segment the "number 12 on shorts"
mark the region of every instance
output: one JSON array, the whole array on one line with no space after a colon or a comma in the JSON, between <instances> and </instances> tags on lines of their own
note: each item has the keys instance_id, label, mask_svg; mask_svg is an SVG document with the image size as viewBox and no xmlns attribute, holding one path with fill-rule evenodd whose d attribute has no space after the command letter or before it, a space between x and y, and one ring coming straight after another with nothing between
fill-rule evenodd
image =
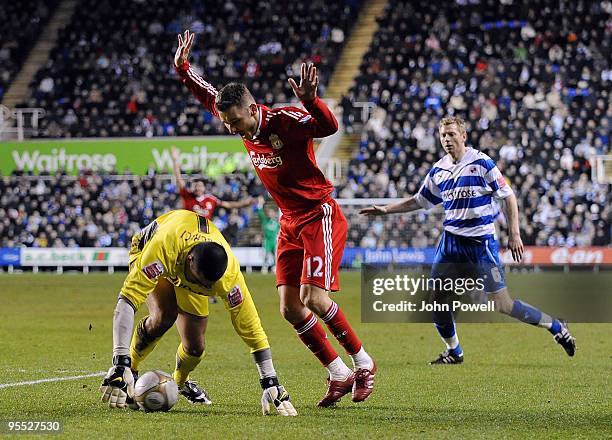
<instances>
[{"instance_id":1,"label":"number 12 on shorts","mask_svg":"<svg viewBox=\"0 0 612 440\"><path fill-rule=\"evenodd\" d=\"M322 267L323 269L323 262L322 258L318 256L310 257L306 258L307 277L310 278L323 277ZM312 271L314 262L314 271Z\"/></svg>"}]
</instances>

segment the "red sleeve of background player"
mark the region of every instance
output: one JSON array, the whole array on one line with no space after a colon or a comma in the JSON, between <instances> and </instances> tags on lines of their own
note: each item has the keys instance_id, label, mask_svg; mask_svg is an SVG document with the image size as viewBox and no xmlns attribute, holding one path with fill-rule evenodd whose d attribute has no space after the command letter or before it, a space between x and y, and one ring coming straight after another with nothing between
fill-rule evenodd
<instances>
[{"instance_id":1,"label":"red sleeve of background player","mask_svg":"<svg viewBox=\"0 0 612 440\"><path fill-rule=\"evenodd\" d=\"M219 204L221 203L220 199L211 194L207 194L205 199L211 202L213 206L212 211L214 212Z\"/></svg>"},{"instance_id":2,"label":"red sleeve of background player","mask_svg":"<svg viewBox=\"0 0 612 440\"><path fill-rule=\"evenodd\" d=\"M284 119L289 122L290 126L288 131L293 136L304 138L321 138L329 136L335 133L338 129L338 123L335 117L324 101L317 97L312 102L304 103L304 106L308 112L295 107L288 107L281 109L281 113L286 116Z\"/></svg>"},{"instance_id":3,"label":"red sleeve of background player","mask_svg":"<svg viewBox=\"0 0 612 440\"><path fill-rule=\"evenodd\" d=\"M184 187L180 189L179 194L183 202L183 206L188 206L190 202L191 202L196 199L195 198L191 192L185 187Z\"/></svg>"},{"instance_id":4,"label":"red sleeve of background player","mask_svg":"<svg viewBox=\"0 0 612 440\"><path fill-rule=\"evenodd\" d=\"M192 69L188 61L187 61L180 66L175 68L181 80L191 92L205 107L205 108L215 116L218 117L218 112L215 105L215 100L218 93L214 86L207 82Z\"/></svg>"}]
</instances>

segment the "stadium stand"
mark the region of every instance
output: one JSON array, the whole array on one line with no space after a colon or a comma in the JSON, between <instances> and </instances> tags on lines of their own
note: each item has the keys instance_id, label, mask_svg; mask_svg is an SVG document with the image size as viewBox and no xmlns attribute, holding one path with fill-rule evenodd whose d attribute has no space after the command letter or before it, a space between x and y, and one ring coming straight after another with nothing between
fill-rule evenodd
<instances>
[{"instance_id":1,"label":"stadium stand","mask_svg":"<svg viewBox=\"0 0 612 440\"><path fill-rule=\"evenodd\" d=\"M589 159L598 154L609 154L612 107L610 103L610 43L612 3L606 2L462 0L424 4L417 8L412 1L390 0L354 85L341 102L344 125L360 139L345 176L336 187L338 198L401 197L416 192L428 169L441 155L436 136L437 120L446 113L462 115L470 124L469 143L494 158L519 197L524 245L579 246L611 244L611 208L610 185L593 183ZM158 0L150 3L82 0L69 27L63 30L49 62L36 76L29 105L48 109L42 132L43 137L200 135L223 133L223 127L212 119L175 78L171 63L176 33L187 27L199 34L193 53L195 64L204 68L208 79L217 86L232 78L247 82L260 102L287 101L292 96L285 79L295 72L295 63L310 57L321 67L323 85L329 79L331 65L342 49L359 6L359 1L298 3L233 1L185 2L180 9ZM122 178L83 172L76 182L61 174L38 181L11 176L0 179L0 245L52 246L125 245L133 232L159 214L179 205L171 181L160 176ZM440 233L440 211L369 220L357 215L357 206L344 207L350 225L348 245L368 247L433 247ZM219 211L216 221L233 243L256 244L259 238L251 232L249 209L233 214ZM247 173L228 182L216 181L212 193L227 200L258 194L256 178ZM354 122L352 103L366 101L378 105L365 127ZM551 29L550 22L563 24Z\"/></svg>"},{"instance_id":2,"label":"stadium stand","mask_svg":"<svg viewBox=\"0 0 612 440\"><path fill-rule=\"evenodd\" d=\"M611 210L609 186L594 183L591 179L591 156L609 153L612 108L610 98L610 42L612 5L608 2L559 1L539 0L530 2L502 1L467 1L422 3L417 9L411 1L391 0L353 86L342 102L344 108L352 101L370 101L378 106L361 133L361 141L350 162L346 178L338 187L339 197L402 197L417 190L430 166L442 155L436 136L437 122L446 113L462 116L470 125L468 143L493 157L519 197L522 229L526 245L577 246L610 244ZM407 219L396 216L384 222L350 222L349 246L435 245L439 232L439 214L433 213L430 220L422 214ZM344 124L351 124L351 118L345 115ZM552 29L549 23L561 23Z\"/></svg>"},{"instance_id":3,"label":"stadium stand","mask_svg":"<svg viewBox=\"0 0 612 440\"><path fill-rule=\"evenodd\" d=\"M147 176L113 175L83 172L75 178L62 173L37 179L33 179L18 173L0 179L0 247L26 246L31 247L127 247L132 235L161 214L180 207L177 189L168 176L159 176L152 173ZM247 230L251 216L256 216L250 208L226 210L219 207L213 220L232 245L261 242L257 227ZM255 195L261 195L260 185L252 173L237 173L220 177L209 185L209 192L224 200L236 200L245 197L248 191Z\"/></svg>"},{"instance_id":4,"label":"stadium stand","mask_svg":"<svg viewBox=\"0 0 612 440\"><path fill-rule=\"evenodd\" d=\"M32 84L32 98L22 106L45 108L50 116L42 122L40 137L141 136L193 135L225 133L224 127L200 106L176 78L172 63L178 33L187 28L198 34L193 53L194 64L203 68L205 77L216 87L237 79L246 82L259 102L267 104L291 101L292 93L286 78L299 74L299 64L308 58L318 64L323 91L358 10L359 0L327 2L320 0L310 2L230 0L186 1L179 6L160 0L146 2L109 0L81 0L69 26L63 30L47 65L38 72Z\"/></svg>"},{"instance_id":5,"label":"stadium stand","mask_svg":"<svg viewBox=\"0 0 612 440\"><path fill-rule=\"evenodd\" d=\"M18 1L6 1L0 2L0 21L2 25L0 29L0 103L9 85L19 71L29 51L36 41L43 26L47 22L58 2L57 0L46 1L42 0L22 0Z\"/></svg>"}]
</instances>

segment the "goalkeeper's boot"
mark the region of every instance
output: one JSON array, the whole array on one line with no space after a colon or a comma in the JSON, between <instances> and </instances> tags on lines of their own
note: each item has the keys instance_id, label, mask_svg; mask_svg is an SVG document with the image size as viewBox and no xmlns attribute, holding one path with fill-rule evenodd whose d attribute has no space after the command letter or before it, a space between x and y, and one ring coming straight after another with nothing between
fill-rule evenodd
<instances>
[{"instance_id":1,"label":"goalkeeper's boot","mask_svg":"<svg viewBox=\"0 0 612 440\"><path fill-rule=\"evenodd\" d=\"M128 395L126 399L126 403L130 409L135 410L139 410L139 406L138 405L133 398ZM139 374L137 370L132 370L132 373L134 381L134 387L139 377Z\"/></svg>"},{"instance_id":2,"label":"goalkeeper's boot","mask_svg":"<svg viewBox=\"0 0 612 440\"><path fill-rule=\"evenodd\" d=\"M211 405L212 403L206 391L200 388L195 381L187 380L183 386L179 387L179 392L186 398L188 402L192 404L207 405Z\"/></svg>"},{"instance_id":3,"label":"goalkeeper's boot","mask_svg":"<svg viewBox=\"0 0 612 440\"><path fill-rule=\"evenodd\" d=\"M453 350L447 350L442 353L435 359L429 362L429 365L434 365L455 364L462 364L464 360L463 354L459 355L454 354Z\"/></svg>"},{"instance_id":4,"label":"goalkeeper's boot","mask_svg":"<svg viewBox=\"0 0 612 440\"><path fill-rule=\"evenodd\" d=\"M335 405L342 397L352 391L355 380L355 373L351 373L346 379L342 381L336 380L330 380L328 377L327 381L328 387L326 393L322 399L318 403L318 407L327 407Z\"/></svg>"},{"instance_id":5,"label":"goalkeeper's boot","mask_svg":"<svg viewBox=\"0 0 612 440\"><path fill-rule=\"evenodd\" d=\"M561 327L560 331L553 335L554 340L563 347L566 352L570 357L574 356L575 352L576 346L575 338L570 333L567 325L567 321L563 320L559 320Z\"/></svg>"},{"instance_id":6,"label":"goalkeeper's boot","mask_svg":"<svg viewBox=\"0 0 612 440\"><path fill-rule=\"evenodd\" d=\"M373 364L371 368L369 369L360 368L355 371L355 380L354 385L352 389L352 398L353 402L361 402L367 399L372 392L374 387L374 380L375 374L377 370L376 363L372 360Z\"/></svg>"}]
</instances>

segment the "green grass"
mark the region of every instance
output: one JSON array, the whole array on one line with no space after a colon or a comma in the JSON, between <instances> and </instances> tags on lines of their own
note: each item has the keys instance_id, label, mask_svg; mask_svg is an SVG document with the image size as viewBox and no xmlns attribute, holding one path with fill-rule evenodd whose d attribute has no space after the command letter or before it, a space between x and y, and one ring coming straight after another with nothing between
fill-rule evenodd
<instances>
[{"instance_id":1,"label":"green grass","mask_svg":"<svg viewBox=\"0 0 612 440\"><path fill-rule=\"evenodd\" d=\"M336 298L379 365L376 390L367 402L357 405L346 398L334 409L318 409L315 405L324 392L325 371L299 341L291 327L281 319L272 276L252 275L246 277L271 343L278 372L300 414L298 418L264 417L260 415L260 390L256 371L248 352L234 332L222 304L212 305L207 336L207 356L194 374L216 403L211 407L194 407L181 400L170 413L145 413L107 409L99 400L99 378L94 378L0 389L0 420L58 419L64 423L64 435L75 438L170 438L175 436L201 438L424 438L514 438L537 437L560 438L612 438L610 324L575 324L571 327L579 343L576 357L569 359L546 331L521 324L460 324L459 331L467 362L460 366L430 367L425 364L443 348L432 324L360 324L359 319L359 273L347 273L342 275L344 291ZM112 312L123 274L0 275L0 384L105 371L110 365L112 342ZM173 328L142 367L172 372L178 336ZM509 285L559 280L564 274L509 275Z\"/></svg>"}]
</instances>

